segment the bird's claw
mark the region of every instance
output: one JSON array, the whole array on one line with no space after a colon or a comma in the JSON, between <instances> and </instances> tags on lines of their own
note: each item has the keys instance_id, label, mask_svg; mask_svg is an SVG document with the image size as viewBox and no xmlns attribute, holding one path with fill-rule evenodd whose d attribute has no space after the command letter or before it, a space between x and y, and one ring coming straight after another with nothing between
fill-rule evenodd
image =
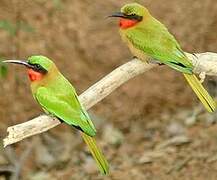
<instances>
[{"instance_id":1,"label":"bird's claw","mask_svg":"<svg viewBox=\"0 0 217 180\"><path fill-rule=\"evenodd\" d=\"M156 60L149 60L148 62L152 64L163 65L164 65L164 64Z\"/></svg>"}]
</instances>

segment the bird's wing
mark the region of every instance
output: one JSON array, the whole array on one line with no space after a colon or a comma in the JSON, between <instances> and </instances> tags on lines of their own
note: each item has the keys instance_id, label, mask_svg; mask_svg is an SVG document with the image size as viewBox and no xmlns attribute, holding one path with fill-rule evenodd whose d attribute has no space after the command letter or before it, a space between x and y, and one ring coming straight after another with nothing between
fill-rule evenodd
<instances>
[{"instance_id":1,"label":"bird's wing","mask_svg":"<svg viewBox=\"0 0 217 180\"><path fill-rule=\"evenodd\" d=\"M165 26L155 19L151 24L148 24L143 26L139 26L135 28L132 30L127 31L126 36L127 34L127 38L134 46L134 47L142 51L153 58L159 61L172 67L173 68L182 72L191 73L192 71L192 64L188 59L184 53L176 40L173 35L170 34Z\"/></svg>"},{"instance_id":2,"label":"bird's wing","mask_svg":"<svg viewBox=\"0 0 217 180\"><path fill-rule=\"evenodd\" d=\"M85 133L93 137L96 133L96 131L93 124L87 115L87 114L82 108L82 106L79 110L78 108L74 109L73 106L63 99L64 95L60 94L61 95L57 95L53 93L48 89L44 87L39 87L35 95L36 100L37 100L42 107L51 114L57 117L62 120L66 123L70 125L74 126L81 130ZM75 93L75 98L71 98L72 103L80 104L77 98L76 94Z\"/></svg>"}]
</instances>

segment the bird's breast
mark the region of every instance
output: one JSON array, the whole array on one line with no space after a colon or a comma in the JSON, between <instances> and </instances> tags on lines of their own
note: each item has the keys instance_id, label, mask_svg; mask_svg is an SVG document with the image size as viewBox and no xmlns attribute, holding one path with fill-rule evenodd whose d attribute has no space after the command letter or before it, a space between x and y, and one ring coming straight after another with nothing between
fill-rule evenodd
<instances>
[{"instance_id":1,"label":"bird's breast","mask_svg":"<svg viewBox=\"0 0 217 180\"><path fill-rule=\"evenodd\" d=\"M134 56L135 56L141 60L145 61L147 62L149 58L143 51L135 47L131 41L127 38L126 34L127 33L123 31L125 30L120 30L120 34L122 39L127 45L133 55Z\"/></svg>"}]
</instances>

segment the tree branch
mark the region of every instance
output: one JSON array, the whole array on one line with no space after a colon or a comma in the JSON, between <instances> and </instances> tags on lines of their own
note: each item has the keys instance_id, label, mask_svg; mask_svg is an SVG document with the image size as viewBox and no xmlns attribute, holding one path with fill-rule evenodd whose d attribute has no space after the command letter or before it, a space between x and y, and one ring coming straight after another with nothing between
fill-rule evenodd
<instances>
[{"instance_id":1,"label":"tree branch","mask_svg":"<svg viewBox=\"0 0 217 180\"><path fill-rule=\"evenodd\" d=\"M159 65L156 64L145 63L137 59L134 59L117 68L99 81L89 88L83 93L79 97L80 101L87 110L100 101L124 83L130 79L151 69ZM4 147L22 140L25 138L44 132L60 124L60 121L53 117L45 115L41 115L29 121L16 125L7 128L8 136L4 139L3 144L4 142ZM194 66L194 73L199 74L204 72L208 75L217 76L217 54L208 52L207 53L195 54L194 55L186 53L189 58L192 62Z\"/></svg>"}]
</instances>

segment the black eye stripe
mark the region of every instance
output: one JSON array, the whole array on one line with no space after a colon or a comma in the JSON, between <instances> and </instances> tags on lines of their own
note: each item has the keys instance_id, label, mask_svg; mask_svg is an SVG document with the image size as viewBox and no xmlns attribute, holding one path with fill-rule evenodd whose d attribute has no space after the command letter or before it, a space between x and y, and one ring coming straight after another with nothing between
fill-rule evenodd
<instances>
[{"instance_id":1,"label":"black eye stripe","mask_svg":"<svg viewBox=\"0 0 217 180\"><path fill-rule=\"evenodd\" d=\"M37 70L41 69L44 69L41 65L37 64L27 63L31 65L33 69L39 69Z\"/></svg>"},{"instance_id":2,"label":"black eye stripe","mask_svg":"<svg viewBox=\"0 0 217 180\"><path fill-rule=\"evenodd\" d=\"M48 71L39 64L35 64L29 63L27 64L31 65L31 68L36 71L41 73L46 74L47 72Z\"/></svg>"},{"instance_id":3,"label":"black eye stripe","mask_svg":"<svg viewBox=\"0 0 217 180\"><path fill-rule=\"evenodd\" d=\"M45 69L43 67L38 64L37 64L34 66L36 70L38 70Z\"/></svg>"},{"instance_id":4,"label":"black eye stripe","mask_svg":"<svg viewBox=\"0 0 217 180\"><path fill-rule=\"evenodd\" d=\"M143 17L135 14L134 12L134 14L124 15L130 19L134 19L140 21L144 18Z\"/></svg>"}]
</instances>

